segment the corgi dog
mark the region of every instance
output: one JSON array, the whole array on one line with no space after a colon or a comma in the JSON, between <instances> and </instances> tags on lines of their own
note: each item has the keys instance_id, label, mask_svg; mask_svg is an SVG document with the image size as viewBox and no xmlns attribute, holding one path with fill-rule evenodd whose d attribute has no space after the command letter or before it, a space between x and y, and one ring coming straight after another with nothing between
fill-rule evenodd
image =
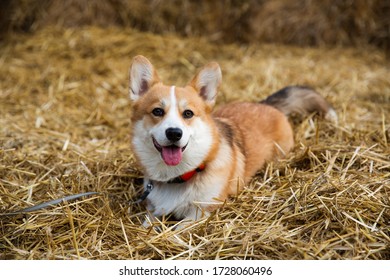
<instances>
[{"instance_id":1,"label":"corgi dog","mask_svg":"<svg viewBox=\"0 0 390 280\"><path fill-rule=\"evenodd\" d=\"M144 225L147 226L163 215L173 214L175 218L194 221L208 215L225 201L229 195L236 195L266 163L285 156L294 146L293 130L286 116L294 113L303 114L315 112L334 120L337 116L331 105L322 97L312 89L304 87L288 87L277 92L259 103L240 102L225 105L213 111L222 77L221 70L218 64L214 62L208 64L201 69L186 86L182 87L163 84L152 64L144 56L136 56L132 62L129 73L130 78L129 93L132 101L131 134L132 150L144 174L144 185L148 215Z\"/></svg>"}]
</instances>

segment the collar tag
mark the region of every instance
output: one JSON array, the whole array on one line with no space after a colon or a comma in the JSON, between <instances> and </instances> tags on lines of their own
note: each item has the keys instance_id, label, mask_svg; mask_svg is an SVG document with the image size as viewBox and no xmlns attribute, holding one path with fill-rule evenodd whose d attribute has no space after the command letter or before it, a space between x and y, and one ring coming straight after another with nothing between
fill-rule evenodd
<instances>
[{"instance_id":1,"label":"collar tag","mask_svg":"<svg viewBox=\"0 0 390 280\"><path fill-rule=\"evenodd\" d=\"M154 188L154 186L152 182L153 181L149 181L147 185L146 186L146 190L144 192L136 201L130 202L130 204L138 204L144 201L150 193Z\"/></svg>"}]
</instances>

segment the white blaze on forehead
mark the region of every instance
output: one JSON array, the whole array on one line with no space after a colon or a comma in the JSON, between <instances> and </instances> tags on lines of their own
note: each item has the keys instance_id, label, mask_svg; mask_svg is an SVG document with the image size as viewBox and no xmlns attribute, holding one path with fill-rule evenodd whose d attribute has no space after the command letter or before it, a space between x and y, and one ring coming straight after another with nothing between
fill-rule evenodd
<instances>
[{"instance_id":1,"label":"white blaze on forehead","mask_svg":"<svg viewBox=\"0 0 390 280\"><path fill-rule=\"evenodd\" d=\"M175 86L171 86L170 91L171 106L171 110L176 107L176 101L175 90Z\"/></svg>"},{"instance_id":2,"label":"white blaze on forehead","mask_svg":"<svg viewBox=\"0 0 390 280\"><path fill-rule=\"evenodd\" d=\"M178 107L177 101L175 93L175 86L172 86L170 89L170 102L168 114L166 118L166 124L165 124L167 128L169 127L173 127L182 128L183 124L182 120L178 113L179 112Z\"/></svg>"}]
</instances>

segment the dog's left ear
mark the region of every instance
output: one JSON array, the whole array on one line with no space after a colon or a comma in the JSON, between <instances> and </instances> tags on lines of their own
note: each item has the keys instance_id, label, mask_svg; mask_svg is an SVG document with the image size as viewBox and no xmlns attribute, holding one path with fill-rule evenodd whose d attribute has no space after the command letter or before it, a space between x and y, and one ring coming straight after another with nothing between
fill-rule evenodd
<instances>
[{"instance_id":1,"label":"dog's left ear","mask_svg":"<svg viewBox=\"0 0 390 280\"><path fill-rule=\"evenodd\" d=\"M205 101L211 105L214 105L217 93L222 80L222 75L220 67L217 62L211 62L202 68L198 73L191 81L189 85L193 87Z\"/></svg>"},{"instance_id":2,"label":"dog's left ear","mask_svg":"<svg viewBox=\"0 0 390 280\"><path fill-rule=\"evenodd\" d=\"M160 80L153 66L148 59L143 56L139 55L134 58L130 67L129 76L130 80L129 91L131 100L137 100L141 96L147 92L154 84L160 82Z\"/></svg>"}]
</instances>

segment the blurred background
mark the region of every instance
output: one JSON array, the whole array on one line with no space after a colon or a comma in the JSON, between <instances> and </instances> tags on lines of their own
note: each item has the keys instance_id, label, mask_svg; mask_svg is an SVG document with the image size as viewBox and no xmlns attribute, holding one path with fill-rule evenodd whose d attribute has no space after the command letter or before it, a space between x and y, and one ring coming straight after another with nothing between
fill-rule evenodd
<instances>
[{"instance_id":1,"label":"blurred background","mask_svg":"<svg viewBox=\"0 0 390 280\"><path fill-rule=\"evenodd\" d=\"M75 0L1 0L0 5L0 25L1 39L13 32L33 32L47 25L53 25L65 27L76 27L86 25L111 26L125 26L158 34L173 33L183 36L198 36L207 37L210 41L223 43L236 42L258 42L292 44L302 46L360 46L373 45L384 50L389 54L390 44L390 0L324 0L320 1L308 0L298 0L294 1L286 0L224 0L214 1L182 0L91 0L87 1Z\"/></svg>"}]
</instances>

